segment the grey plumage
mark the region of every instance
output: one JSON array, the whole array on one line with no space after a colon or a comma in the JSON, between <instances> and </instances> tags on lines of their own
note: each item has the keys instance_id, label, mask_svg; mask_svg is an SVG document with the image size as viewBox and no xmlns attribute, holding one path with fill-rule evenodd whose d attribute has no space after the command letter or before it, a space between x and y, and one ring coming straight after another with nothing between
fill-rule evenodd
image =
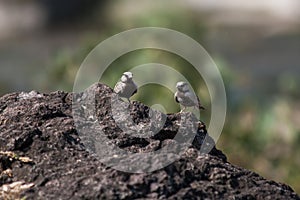
<instances>
[{"instance_id":1,"label":"grey plumage","mask_svg":"<svg viewBox=\"0 0 300 200\"><path fill-rule=\"evenodd\" d=\"M177 90L174 96L174 98L176 102L181 104L184 108L181 112L187 107L197 107L200 109L204 110L205 108L202 106L200 101L198 97L192 92L191 92L187 83L180 81L182 82L178 82L176 85Z\"/></svg>"},{"instance_id":2,"label":"grey plumage","mask_svg":"<svg viewBox=\"0 0 300 200\"><path fill-rule=\"evenodd\" d=\"M133 78L133 74L130 72L124 72L122 76L120 81L118 82L117 83L114 88L114 91L121 97L127 98L130 103L130 99L129 98L136 93L138 88L136 84L134 83Z\"/></svg>"}]
</instances>

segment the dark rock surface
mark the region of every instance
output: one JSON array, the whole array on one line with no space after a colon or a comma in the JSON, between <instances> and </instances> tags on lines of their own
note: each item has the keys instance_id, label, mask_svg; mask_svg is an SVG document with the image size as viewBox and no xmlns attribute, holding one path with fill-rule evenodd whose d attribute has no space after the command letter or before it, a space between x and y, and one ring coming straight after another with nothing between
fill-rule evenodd
<instances>
[{"instance_id":1,"label":"dark rock surface","mask_svg":"<svg viewBox=\"0 0 300 200\"><path fill-rule=\"evenodd\" d=\"M167 199L300 199L298 195L287 185L267 180L255 173L228 163L225 155L214 147L209 153L199 153L200 146L204 150L213 146L214 142L206 133L205 125L201 122L196 121L191 114L187 113L183 115L177 114L164 115L154 111L150 111L149 107L137 102L130 104L116 100L119 106L112 117L111 106L115 95L110 88L101 84L94 84L83 93L75 95L71 93L61 92L56 92L49 94L40 94L36 92L8 94L0 98L0 199L19 198L24 196L29 199ZM129 173L116 170L101 163L93 152L97 152L97 144L99 137L93 124L99 125L110 142L127 152L136 153L156 151L170 147L181 148L182 136L178 141L174 135L186 136L190 127L195 126L197 131L196 137L189 141L184 141L183 144L193 143L184 149L179 159L165 167L150 173ZM148 130L161 130L157 133L155 131L148 137L138 137L134 131L137 126L140 131L152 127ZM75 101L87 100L85 105L74 105L73 109L76 111L76 122L72 108L73 96ZM152 169L158 163L154 160L146 165L146 169ZM17 181L22 181L23 187L19 186L17 192L12 189ZM130 162L117 157L118 161L121 165L128 166ZM120 111L129 105L130 111L127 116ZM106 151L108 159L116 159L115 155ZM95 115L89 112L89 106L95 106ZM171 151L165 150L165 156L174 155ZM132 120L130 124L123 119L130 116ZM84 136L76 127L83 127ZM95 94L96 100L93 99L90 93ZM129 127L125 132L123 127ZM89 125L90 129L84 129Z\"/></svg>"}]
</instances>

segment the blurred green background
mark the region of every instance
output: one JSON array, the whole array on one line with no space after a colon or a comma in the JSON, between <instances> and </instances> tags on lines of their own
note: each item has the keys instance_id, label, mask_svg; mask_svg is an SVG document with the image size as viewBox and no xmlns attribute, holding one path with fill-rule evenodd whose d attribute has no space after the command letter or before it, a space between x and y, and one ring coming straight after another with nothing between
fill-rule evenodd
<instances>
[{"instance_id":1,"label":"blurred green background","mask_svg":"<svg viewBox=\"0 0 300 200\"><path fill-rule=\"evenodd\" d=\"M258 1L244 2L233 0L219 2L206 0L166 1L156 1L134 0L120 1L75 0L71 2L66 0L30 0L26 1L13 0L0 2L0 95L16 91L27 91L34 90L45 92L59 90L72 91L73 82L80 64L87 55L98 43L115 34L136 27L156 26L170 28L184 33L196 40L207 50L218 66L224 80L227 94L228 106L225 128L217 143L217 147L223 151L232 163L252 170L267 178L286 183L300 194L300 100L300 78L300 14L298 10L300 4L299 0ZM123 72L135 66L151 62L155 62L171 66L186 76L206 107L210 108L210 100L205 84L199 76L195 76L194 69L184 60L170 53L156 50L140 50L125 55L117 59L104 74L101 81L112 87ZM143 86L133 99L141 101L148 105L159 103L165 106L166 112L178 112L179 106L173 102L173 93L158 85ZM209 123L210 114L209 109L201 115L203 122Z\"/></svg>"}]
</instances>

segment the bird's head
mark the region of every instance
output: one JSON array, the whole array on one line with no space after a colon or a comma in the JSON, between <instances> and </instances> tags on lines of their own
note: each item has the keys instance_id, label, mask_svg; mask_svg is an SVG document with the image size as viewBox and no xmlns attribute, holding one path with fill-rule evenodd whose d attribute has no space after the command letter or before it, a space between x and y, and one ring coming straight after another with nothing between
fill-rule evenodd
<instances>
[{"instance_id":1,"label":"bird's head","mask_svg":"<svg viewBox=\"0 0 300 200\"><path fill-rule=\"evenodd\" d=\"M178 91L184 92L189 91L189 87L187 83L182 81L181 82L177 82L176 87Z\"/></svg>"},{"instance_id":2,"label":"bird's head","mask_svg":"<svg viewBox=\"0 0 300 200\"><path fill-rule=\"evenodd\" d=\"M130 72L124 72L121 78L122 83L123 82L127 82L131 80L132 80L133 76L134 75Z\"/></svg>"}]
</instances>

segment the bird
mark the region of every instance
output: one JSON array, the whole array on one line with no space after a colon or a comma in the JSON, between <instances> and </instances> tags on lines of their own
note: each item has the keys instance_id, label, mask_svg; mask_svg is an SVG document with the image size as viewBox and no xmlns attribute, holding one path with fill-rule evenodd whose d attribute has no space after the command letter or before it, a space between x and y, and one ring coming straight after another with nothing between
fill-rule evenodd
<instances>
[{"instance_id":1,"label":"bird","mask_svg":"<svg viewBox=\"0 0 300 200\"><path fill-rule=\"evenodd\" d=\"M114 88L114 92L118 94L119 96L127 99L130 104L130 97L134 95L137 91L138 88L136 84L133 80L133 74L130 72L124 72L121 77L120 81L116 83L115 87Z\"/></svg>"},{"instance_id":2,"label":"bird","mask_svg":"<svg viewBox=\"0 0 300 200\"><path fill-rule=\"evenodd\" d=\"M206 109L202 106L200 101L198 97L194 93L190 91L189 86L186 82L180 81L181 82L177 82L176 86L177 90L174 95L174 98L176 102L181 104L184 108L179 112L183 112L186 108L187 107L192 107L196 108L197 106L200 110L204 110Z\"/></svg>"}]
</instances>

